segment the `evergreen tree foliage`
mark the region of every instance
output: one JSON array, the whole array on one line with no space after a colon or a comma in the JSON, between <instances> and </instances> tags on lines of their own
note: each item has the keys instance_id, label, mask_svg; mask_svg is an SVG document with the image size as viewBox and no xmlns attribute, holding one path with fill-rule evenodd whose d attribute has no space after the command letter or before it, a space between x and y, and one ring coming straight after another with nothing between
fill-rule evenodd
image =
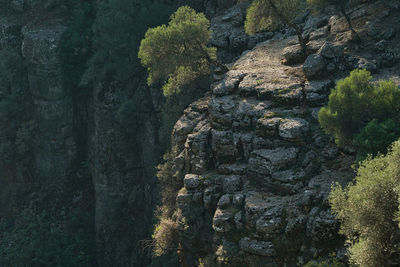
<instances>
[{"instance_id":1,"label":"evergreen tree foliage","mask_svg":"<svg viewBox=\"0 0 400 267\"><path fill-rule=\"evenodd\" d=\"M379 153L386 153L387 149L390 145L392 143L400 137L400 124L396 121L392 119L388 119L380 122L376 119L374 119L364 127L359 134L355 135L354 143L357 149L358 158L362 159L366 158L368 154L372 154L372 156L376 156Z\"/></svg>"},{"instance_id":2,"label":"evergreen tree foliage","mask_svg":"<svg viewBox=\"0 0 400 267\"><path fill-rule=\"evenodd\" d=\"M363 267L388 266L390 262L393 266L399 263L399 256L398 243L400 239L399 228L399 219L400 159L400 141L396 141L392 148L386 156L379 156L373 159L370 158L361 163L357 171L355 182L343 188L339 185L334 186L329 198L333 211L341 222L340 233L345 235L350 246L348 252L351 263Z\"/></svg>"},{"instance_id":3,"label":"evergreen tree foliage","mask_svg":"<svg viewBox=\"0 0 400 267\"><path fill-rule=\"evenodd\" d=\"M282 24L286 24L295 30L303 50L306 51L306 41L303 37L301 28L296 24L295 19L303 10L305 6L303 0L254 0L247 10L245 25L245 29L248 34L253 34L260 31L267 30L276 30L280 28Z\"/></svg>"},{"instance_id":4,"label":"evergreen tree foliage","mask_svg":"<svg viewBox=\"0 0 400 267\"><path fill-rule=\"evenodd\" d=\"M371 120L376 119L382 121L389 119L399 122L400 108L400 90L398 86L391 81L382 81L377 84L371 82L372 78L371 74L365 70L353 70L347 78L339 81L331 92L329 99L328 106L322 108L319 113L319 121L322 128L329 134L333 135L338 146L342 147L353 144L353 139ZM372 133L372 129L376 122L374 122L360 135L355 143L361 145L361 139ZM382 140L377 143L388 143ZM364 150L367 147L362 145ZM393 127L389 127L388 129L393 129ZM377 151L368 151L374 153ZM382 136L383 139L388 138Z\"/></svg>"},{"instance_id":5,"label":"evergreen tree foliage","mask_svg":"<svg viewBox=\"0 0 400 267\"><path fill-rule=\"evenodd\" d=\"M171 17L168 25L164 25L149 29L141 43L138 55L143 65L147 68L149 73L148 80L149 85L153 84L158 81L166 81L162 89L165 96L169 96L179 93L184 86L192 82L200 76L210 74L210 64L218 64L216 60L216 49L208 46L209 41L211 37L210 23L203 13L198 13L188 6L182 6Z\"/></svg>"}]
</instances>

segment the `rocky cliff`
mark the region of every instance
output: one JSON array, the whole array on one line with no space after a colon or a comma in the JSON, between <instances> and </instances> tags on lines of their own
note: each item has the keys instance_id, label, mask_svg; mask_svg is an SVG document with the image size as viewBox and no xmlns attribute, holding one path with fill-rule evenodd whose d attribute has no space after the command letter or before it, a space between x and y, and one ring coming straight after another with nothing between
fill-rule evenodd
<instances>
[{"instance_id":1,"label":"rocky cliff","mask_svg":"<svg viewBox=\"0 0 400 267\"><path fill-rule=\"evenodd\" d=\"M341 237L337 236L337 224L330 212L327 198L332 182L346 183L353 177L352 164L354 157L351 150L340 151L329 136L324 135L317 122L317 111L326 103L330 88L353 68L366 68L374 72L376 78L390 78L399 81L397 70L400 57L398 27L399 7L380 3L359 6L350 12L364 43L355 43L344 20L331 10L315 15L305 14L300 21L309 40L310 55L303 65L304 57L290 29L247 36L243 29L245 4L233 6L234 1L216 1L197 1L212 20L213 37L211 44L219 48L219 58L230 64L230 71L224 75L213 75L215 81L206 95L188 107L173 129L171 143L174 153L174 170L178 175L181 188L176 198L176 211L173 218L179 227L179 237L187 262L195 263L200 257L206 266L219 262L239 266L280 266L304 262L316 255L323 255L343 248ZM87 228L94 228L93 249L96 255L92 263L102 266L144 266L149 264L149 255L143 252L140 241L150 236L156 202L157 184L154 172L161 155L159 134L160 120L157 104L161 93L144 85L143 76L135 86L113 82L71 86L66 75L66 61L61 55L71 21L65 9L47 9L59 1L13 1L0 1L0 145L1 157L0 172L1 220L14 216L33 199L40 199L41 205L46 206L60 229L77 208L89 218ZM116 117L117 110L126 100L137 98L144 107L139 130L129 134Z\"/></svg>"},{"instance_id":2,"label":"rocky cliff","mask_svg":"<svg viewBox=\"0 0 400 267\"><path fill-rule=\"evenodd\" d=\"M366 68L374 72L376 78L390 78L398 82L398 75L394 70L399 62L397 29L398 11L381 3L358 6L350 12L363 41L361 45L356 43L343 18L334 15L328 10L320 15L304 17L303 27L309 40L308 47L310 54L304 62L299 64L304 56L295 38L290 36L290 31L283 35L272 33L265 34L269 40L257 44L254 49L244 52L232 65L229 72L217 79L208 95L189 106L175 126L172 135L172 147L175 154L173 165L183 188L177 193L176 202L177 209L172 217L177 224L183 255L182 262L190 263L198 259L207 266L217 262L233 266L296 266L313 258L334 252L343 260L343 240L338 234L338 223L330 211L327 199L332 183L347 184L354 175L351 165L354 160L353 150L340 151L330 137L324 134L320 128L317 119L319 109L326 103L330 90L338 79L344 77L354 68ZM212 27L226 29L214 34L214 43L230 41L229 45L241 42L242 47L248 45L249 38L240 34L241 17L237 15L237 9L232 9L222 16L213 19L230 25L222 28L220 22ZM231 39L225 38L224 34L230 35ZM235 29L227 31L229 26Z\"/></svg>"}]
</instances>

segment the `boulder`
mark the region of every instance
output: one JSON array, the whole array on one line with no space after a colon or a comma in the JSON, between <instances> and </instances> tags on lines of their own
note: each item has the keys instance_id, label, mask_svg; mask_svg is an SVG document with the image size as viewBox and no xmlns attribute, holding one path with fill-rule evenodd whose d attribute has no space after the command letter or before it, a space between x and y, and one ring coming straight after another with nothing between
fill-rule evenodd
<instances>
[{"instance_id":1,"label":"boulder","mask_svg":"<svg viewBox=\"0 0 400 267\"><path fill-rule=\"evenodd\" d=\"M184 185L187 190L194 190L199 188L202 182L202 181L198 175L192 174L187 174L184 179Z\"/></svg>"},{"instance_id":2,"label":"boulder","mask_svg":"<svg viewBox=\"0 0 400 267\"><path fill-rule=\"evenodd\" d=\"M319 39L326 38L328 34L328 28L326 25L325 27L317 29L317 30L310 32L309 36L309 40L311 41Z\"/></svg>"},{"instance_id":3,"label":"boulder","mask_svg":"<svg viewBox=\"0 0 400 267\"><path fill-rule=\"evenodd\" d=\"M279 233L282 227L282 219L279 217L274 217L267 214L260 217L256 222L256 231L265 238L271 238L275 237L277 233Z\"/></svg>"},{"instance_id":4,"label":"boulder","mask_svg":"<svg viewBox=\"0 0 400 267\"><path fill-rule=\"evenodd\" d=\"M344 49L343 46L337 46L327 42L325 42L323 46L319 49L318 54L328 59L330 59L339 58L343 56Z\"/></svg>"},{"instance_id":5,"label":"boulder","mask_svg":"<svg viewBox=\"0 0 400 267\"><path fill-rule=\"evenodd\" d=\"M248 237L244 237L246 238L242 238L239 242L239 245L240 249L251 254L259 255L267 257L272 257L276 255L276 251L275 250L272 242L253 240Z\"/></svg>"},{"instance_id":6,"label":"boulder","mask_svg":"<svg viewBox=\"0 0 400 267\"><path fill-rule=\"evenodd\" d=\"M232 211L229 210L225 210L217 209L214 215L213 220L213 224L212 226L215 231L219 233L223 233L228 232L233 228L233 224L232 219L233 219L233 215Z\"/></svg>"},{"instance_id":7,"label":"boulder","mask_svg":"<svg viewBox=\"0 0 400 267\"><path fill-rule=\"evenodd\" d=\"M279 126L279 136L284 139L290 141L300 141L304 140L307 136L309 131L309 124L306 120L299 118L296 118L292 119L286 119L282 120Z\"/></svg>"},{"instance_id":8,"label":"boulder","mask_svg":"<svg viewBox=\"0 0 400 267\"><path fill-rule=\"evenodd\" d=\"M245 198L243 194L239 193L236 193L233 197L233 203L235 206L240 207L243 205L244 198Z\"/></svg>"},{"instance_id":9,"label":"boulder","mask_svg":"<svg viewBox=\"0 0 400 267\"><path fill-rule=\"evenodd\" d=\"M369 60L364 58L360 58L358 62L357 67L359 69L365 69L371 72L371 73L375 73L377 71L377 67L376 62L375 60Z\"/></svg>"},{"instance_id":10,"label":"boulder","mask_svg":"<svg viewBox=\"0 0 400 267\"><path fill-rule=\"evenodd\" d=\"M324 72L326 68L326 64L324 59L321 55L317 54L312 54L307 57L307 58L303 66L303 71L306 77L310 79L315 78L319 78L319 77L324 75Z\"/></svg>"},{"instance_id":11,"label":"boulder","mask_svg":"<svg viewBox=\"0 0 400 267\"><path fill-rule=\"evenodd\" d=\"M282 119L280 118L259 118L257 122L256 134L259 136L266 138L272 138L278 135L278 130L279 124Z\"/></svg>"},{"instance_id":12,"label":"boulder","mask_svg":"<svg viewBox=\"0 0 400 267\"><path fill-rule=\"evenodd\" d=\"M240 176L234 175L230 176L228 176L223 179L223 192L227 194L230 194L236 192L240 190L241 183L241 179Z\"/></svg>"},{"instance_id":13,"label":"boulder","mask_svg":"<svg viewBox=\"0 0 400 267\"><path fill-rule=\"evenodd\" d=\"M283 61L284 64L289 65L295 64L303 62L305 58L305 54L300 45L294 45L284 48L282 55L284 60Z\"/></svg>"},{"instance_id":14,"label":"boulder","mask_svg":"<svg viewBox=\"0 0 400 267\"><path fill-rule=\"evenodd\" d=\"M218 207L221 209L227 208L231 203L231 198L233 197L229 194L227 194L223 195L219 200L218 203Z\"/></svg>"}]
</instances>

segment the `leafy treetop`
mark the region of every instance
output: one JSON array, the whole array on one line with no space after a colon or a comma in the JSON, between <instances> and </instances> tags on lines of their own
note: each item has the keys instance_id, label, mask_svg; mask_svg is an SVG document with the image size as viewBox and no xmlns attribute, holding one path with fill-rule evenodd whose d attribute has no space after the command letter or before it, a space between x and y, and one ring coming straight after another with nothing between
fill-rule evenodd
<instances>
[{"instance_id":1,"label":"leafy treetop","mask_svg":"<svg viewBox=\"0 0 400 267\"><path fill-rule=\"evenodd\" d=\"M166 81L162 89L165 96L170 96L174 94L179 93L182 87L193 81L200 76L209 74L211 64L220 65L227 69L216 60L216 48L207 46L211 37L210 23L203 13L199 13L187 6L182 6L171 17L168 25L163 25L150 29L146 32L145 37L141 42L138 55L141 60L142 65L146 67L149 73L148 80L149 85L153 84L158 81Z\"/></svg>"},{"instance_id":2,"label":"leafy treetop","mask_svg":"<svg viewBox=\"0 0 400 267\"><path fill-rule=\"evenodd\" d=\"M335 89L332 90L329 99L328 106L321 108L318 116L321 127L329 134L333 135L337 144L342 147L351 144L355 135L359 133L368 123L374 119L381 121L388 119L399 121L400 109L400 89L393 81L381 81L377 84L371 82L372 78L371 73L365 70L355 70L350 73L350 76L338 82Z\"/></svg>"}]
</instances>

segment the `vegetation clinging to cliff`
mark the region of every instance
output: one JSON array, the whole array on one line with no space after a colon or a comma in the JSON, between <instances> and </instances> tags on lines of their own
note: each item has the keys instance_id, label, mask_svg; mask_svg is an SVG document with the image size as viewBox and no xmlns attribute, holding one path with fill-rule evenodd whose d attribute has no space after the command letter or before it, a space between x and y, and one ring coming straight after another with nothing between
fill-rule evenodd
<instances>
[{"instance_id":1,"label":"vegetation clinging to cliff","mask_svg":"<svg viewBox=\"0 0 400 267\"><path fill-rule=\"evenodd\" d=\"M375 127L371 124L364 129L363 128L374 119L381 122L391 118L395 122L399 123L400 109L400 88L391 81L380 81L377 85L371 82L372 78L371 74L365 70L354 70L348 77L338 82L335 88L331 92L327 106L322 108L319 113L319 121L323 129L329 134L333 135L338 146L343 147L347 145L357 145L361 148L364 155L370 153L385 152L386 147L381 147L392 143L398 136L395 127L385 127L386 131L385 135L374 136L372 131ZM375 145L372 145L367 139L370 138L377 138L381 140L375 140ZM372 149L366 152L365 149Z\"/></svg>"},{"instance_id":2,"label":"vegetation clinging to cliff","mask_svg":"<svg viewBox=\"0 0 400 267\"><path fill-rule=\"evenodd\" d=\"M192 82L200 76L209 74L211 64L215 64L223 66L216 61L216 48L207 46L211 37L210 23L203 13L199 13L187 6L182 6L172 15L168 26L164 25L149 29L141 43L138 55L144 67L148 69L149 73L148 80L149 85L153 84L157 81L166 81L162 88L165 96L170 96L174 94L179 93L182 87Z\"/></svg>"},{"instance_id":3,"label":"vegetation clinging to cliff","mask_svg":"<svg viewBox=\"0 0 400 267\"><path fill-rule=\"evenodd\" d=\"M350 261L358 266L368 267L379 266L384 266L394 258L398 259L400 255L398 251L399 229L399 200L400 178L400 141L396 141L387 156L380 156L374 159L370 158L361 163L355 179L355 183L343 188L339 185L335 186L330 196L330 201L333 211L341 222L340 233L345 235L350 246L349 251Z\"/></svg>"}]
</instances>

